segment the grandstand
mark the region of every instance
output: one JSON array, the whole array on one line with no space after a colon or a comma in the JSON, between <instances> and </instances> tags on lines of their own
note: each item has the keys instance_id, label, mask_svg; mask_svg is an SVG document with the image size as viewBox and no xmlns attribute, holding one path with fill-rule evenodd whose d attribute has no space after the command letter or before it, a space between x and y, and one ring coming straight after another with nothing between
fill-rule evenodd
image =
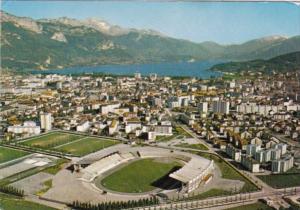
<instances>
[{"instance_id":1,"label":"grandstand","mask_svg":"<svg viewBox=\"0 0 300 210\"><path fill-rule=\"evenodd\" d=\"M82 170L83 174L83 175L81 178L81 180L88 182L89 182L93 181L96 177L113 168L132 159L134 159L134 156L130 153L118 154L120 153L114 153L99 160L91 164Z\"/></svg>"},{"instance_id":2,"label":"grandstand","mask_svg":"<svg viewBox=\"0 0 300 210\"><path fill-rule=\"evenodd\" d=\"M188 191L186 192L190 192L194 190L203 182L205 182L205 178L211 173L214 168L214 162L200 157L193 157L191 160L180 169L176 171L169 175L171 177L181 182L182 184L182 189Z\"/></svg>"}]
</instances>

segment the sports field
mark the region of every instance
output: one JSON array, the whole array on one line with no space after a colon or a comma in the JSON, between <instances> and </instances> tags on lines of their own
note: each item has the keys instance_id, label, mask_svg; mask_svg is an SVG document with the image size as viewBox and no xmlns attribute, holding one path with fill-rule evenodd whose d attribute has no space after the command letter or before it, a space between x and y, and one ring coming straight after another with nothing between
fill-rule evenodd
<instances>
[{"instance_id":1,"label":"sports field","mask_svg":"<svg viewBox=\"0 0 300 210\"><path fill-rule=\"evenodd\" d=\"M7 210L54 210L56 209L46 206L42 205L28 201L12 196L1 193L0 194L0 209Z\"/></svg>"},{"instance_id":2,"label":"sports field","mask_svg":"<svg viewBox=\"0 0 300 210\"><path fill-rule=\"evenodd\" d=\"M52 148L66 143L71 142L84 137L84 136L74 134L58 132L54 132L48 134L36 137L33 137L33 138L26 141L22 142L22 144L29 146L41 148L46 149Z\"/></svg>"},{"instance_id":3,"label":"sports field","mask_svg":"<svg viewBox=\"0 0 300 210\"><path fill-rule=\"evenodd\" d=\"M24 151L17 150L9 148L0 147L0 163L2 163L16 159L24 156L30 154Z\"/></svg>"},{"instance_id":4,"label":"sports field","mask_svg":"<svg viewBox=\"0 0 300 210\"><path fill-rule=\"evenodd\" d=\"M114 191L130 193L136 193L147 192L155 189L157 184L162 178L166 176L172 171L181 167L181 164L177 162L172 160L166 161L160 161L156 159L141 159L123 167L110 175L109 175L102 180L96 180L96 186L100 184L109 189Z\"/></svg>"},{"instance_id":5,"label":"sports field","mask_svg":"<svg viewBox=\"0 0 300 210\"><path fill-rule=\"evenodd\" d=\"M99 150L119 143L118 141L114 140L104 139L93 137L86 137L77 141L62 145L55 148L56 150L71 154L78 156L83 156L90 153L95 152Z\"/></svg>"}]
</instances>

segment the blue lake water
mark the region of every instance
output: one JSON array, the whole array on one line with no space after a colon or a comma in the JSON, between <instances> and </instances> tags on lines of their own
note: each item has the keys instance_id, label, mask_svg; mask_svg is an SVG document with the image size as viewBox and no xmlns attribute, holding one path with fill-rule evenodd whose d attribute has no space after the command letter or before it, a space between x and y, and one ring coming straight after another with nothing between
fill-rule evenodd
<instances>
[{"instance_id":1,"label":"blue lake water","mask_svg":"<svg viewBox=\"0 0 300 210\"><path fill-rule=\"evenodd\" d=\"M217 77L222 75L222 73L207 70L217 63L220 63L220 61L204 61L196 62L188 62L166 63L140 64L120 65L107 65L84 67L72 67L63 69L55 70L47 70L42 72L46 74L71 74L94 73L101 73L119 75L133 75L137 72L141 73L143 76L147 76L151 73L156 73L160 76L179 76L196 77L200 78L205 79L212 77ZM42 73L39 71L35 71L32 73Z\"/></svg>"}]
</instances>

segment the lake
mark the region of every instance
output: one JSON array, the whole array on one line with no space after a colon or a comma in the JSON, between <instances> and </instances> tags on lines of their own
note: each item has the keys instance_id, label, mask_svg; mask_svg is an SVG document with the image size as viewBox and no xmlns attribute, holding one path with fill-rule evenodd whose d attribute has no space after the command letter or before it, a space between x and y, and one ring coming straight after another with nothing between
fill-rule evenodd
<instances>
[{"instance_id":1,"label":"lake","mask_svg":"<svg viewBox=\"0 0 300 210\"><path fill-rule=\"evenodd\" d=\"M147 76L151 73L155 73L159 76L172 76L195 77L205 79L212 77L217 77L222 75L222 73L218 72L211 71L207 70L214 65L221 62L219 61L199 61L195 62L188 62L166 63L139 64L121 65L103 65L99 66L79 67L73 67L56 70L48 70L42 71L43 74L71 74L94 73L100 73L118 75L133 75L137 72L141 73L143 76ZM33 71L33 73L42 73L39 71Z\"/></svg>"}]
</instances>

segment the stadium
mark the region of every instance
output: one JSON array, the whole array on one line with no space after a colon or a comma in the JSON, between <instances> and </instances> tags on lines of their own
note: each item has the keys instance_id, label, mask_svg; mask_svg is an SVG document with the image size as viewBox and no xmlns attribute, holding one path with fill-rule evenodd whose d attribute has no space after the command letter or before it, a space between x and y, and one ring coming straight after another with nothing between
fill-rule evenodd
<instances>
[{"instance_id":1,"label":"stadium","mask_svg":"<svg viewBox=\"0 0 300 210\"><path fill-rule=\"evenodd\" d=\"M106 200L128 200L148 197L159 193L161 194L180 193L182 194L189 193L196 189L201 185L204 185L213 178L214 164L213 160L209 160L193 154L180 151L146 146L144 147L134 147L119 144L99 151L74 160L68 169L63 170L56 175L53 180L53 187L42 197L49 199L67 203L79 199L85 200L84 197L88 198L92 202L98 202ZM66 189L71 189L66 193Z\"/></svg>"}]
</instances>

